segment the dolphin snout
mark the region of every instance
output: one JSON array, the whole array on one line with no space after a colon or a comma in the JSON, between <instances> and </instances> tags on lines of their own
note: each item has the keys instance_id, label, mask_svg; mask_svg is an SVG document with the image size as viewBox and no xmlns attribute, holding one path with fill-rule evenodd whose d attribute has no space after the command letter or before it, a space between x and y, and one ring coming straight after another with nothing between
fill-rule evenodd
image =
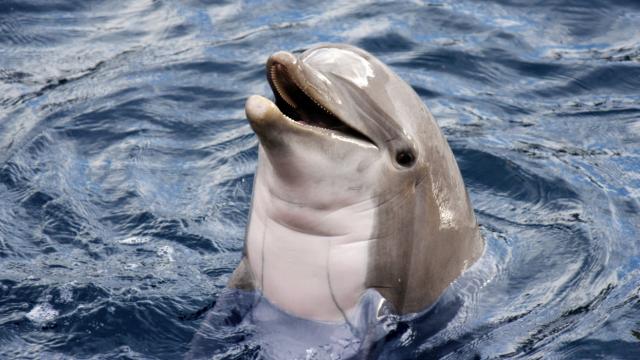
<instances>
[{"instance_id":1,"label":"dolphin snout","mask_svg":"<svg viewBox=\"0 0 640 360\"><path fill-rule=\"evenodd\" d=\"M267 62L267 68L271 68L272 65L277 64L284 65L285 67L297 64L297 60L296 56L289 52L285 51L278 51L270 56Z\"/></svg>"}]
</instances>

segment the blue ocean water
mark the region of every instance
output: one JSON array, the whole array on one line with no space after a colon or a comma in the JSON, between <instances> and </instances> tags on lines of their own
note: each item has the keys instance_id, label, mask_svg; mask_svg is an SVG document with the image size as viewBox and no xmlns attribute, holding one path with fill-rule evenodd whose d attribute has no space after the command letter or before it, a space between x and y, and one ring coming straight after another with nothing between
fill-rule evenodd
<instances>
[{"instance_id":1,"label":"blue ocean water","mask_svg":"<svg viewBox=\"0 0 640 360\"><path fill-rule=\"evenodd\" d=\"M318 42L344 42L363 47L388 64L417 91L434 114L456 156L487 243L485 282L453 305L439 304L420 326L406 325L379 347L379 353L407 359L493 359L497 358L640 359L640 4L636 1L443 1L379 2L321 1L262 2L250 1L152 1L4 0L0 2L0 359L175 359L184 355L207 310L214 304L240 258L257 156L257 141L243 114L244 100L251 94L272 95L263 74L266 57L277 50L301 51ZM218 359L260 358L260 349L243 339L249 330L239 327L220 333Z\"/></svg>"}]
</instances>

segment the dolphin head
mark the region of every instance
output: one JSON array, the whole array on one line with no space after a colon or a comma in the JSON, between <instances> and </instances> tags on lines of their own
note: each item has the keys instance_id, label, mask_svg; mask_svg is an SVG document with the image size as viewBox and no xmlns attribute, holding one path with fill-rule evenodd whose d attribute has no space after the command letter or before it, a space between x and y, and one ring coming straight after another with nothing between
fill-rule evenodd
<instances>
[{"instance_id":1,"label":"dolphin head","mask_svg":"<svg viewBox=\"0 0 640 360\"><path fill-rule=\"evenodd\" d=\"M272 167L274 178L286 190L282 195L298 202L305 202L312 206L322 206L325 202L338 206L367 197L375 196L373 188L381 177L393 181L398 189L411 186L420 180L427 168L424 142L432 117L413 90L384 64L368 53L358 48L340 44L327 44L314 47L299 55L283 51L272 54L267 63L267 77L275 96L275 103L261 96L251 96L246 105L247 116Z\"/></svg>"}]
</instances>

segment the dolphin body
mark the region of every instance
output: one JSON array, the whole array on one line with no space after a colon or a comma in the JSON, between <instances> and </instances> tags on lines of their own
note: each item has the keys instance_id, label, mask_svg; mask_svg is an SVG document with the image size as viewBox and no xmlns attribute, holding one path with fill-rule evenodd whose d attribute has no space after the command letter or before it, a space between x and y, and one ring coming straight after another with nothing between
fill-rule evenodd
<instances>
[{"instance_id":1,"label":"dolphin body","mask_svg":"<svg viewBox=\"0 0 640 360\"><path fill-rule=\"evenodd\" d=\"M314 339L326 333L352 332L361 338L354 351L362 350L364 334L373 334L365 328L391 314L402 316L425 312L460 274L478 259L484 247L463 181L451 150L431 114L411 87L380 61L364 50L344 44L321 44L298 55L277 51L267 61L267 77L275 96L275 102L260 96L251 96L246 103L246 115L259 140L259 161L254 183L252 205L243 256L228 285L227 302L237 304L239 293L250 297L252 322L280 329L264 333L281 333L288 327L282 323L296 324L293 336L301 337L305 330Z\"/></svg>"}]
</instances>

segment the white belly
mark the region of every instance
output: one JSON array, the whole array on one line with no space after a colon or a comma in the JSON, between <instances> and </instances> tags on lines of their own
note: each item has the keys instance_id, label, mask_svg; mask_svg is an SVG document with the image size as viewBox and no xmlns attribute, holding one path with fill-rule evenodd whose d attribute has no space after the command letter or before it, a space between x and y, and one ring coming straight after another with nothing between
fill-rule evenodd
<instances>
[{"instance_id":1,"label":"white belly","mask_svg":"<svg viewBox=\"0 0 640 360\"><path fill-rule=\"evenodd\" d=\"M364 291L369 250L374 220L374 204L370 201L364 201L343 208L323 210L305 208L276 198L256 179L251 217L247 237L247 256L257 284L265 297L283 310L299 317L322 321L340 321L354 308Z\"/></svg>"}]
</instances>

